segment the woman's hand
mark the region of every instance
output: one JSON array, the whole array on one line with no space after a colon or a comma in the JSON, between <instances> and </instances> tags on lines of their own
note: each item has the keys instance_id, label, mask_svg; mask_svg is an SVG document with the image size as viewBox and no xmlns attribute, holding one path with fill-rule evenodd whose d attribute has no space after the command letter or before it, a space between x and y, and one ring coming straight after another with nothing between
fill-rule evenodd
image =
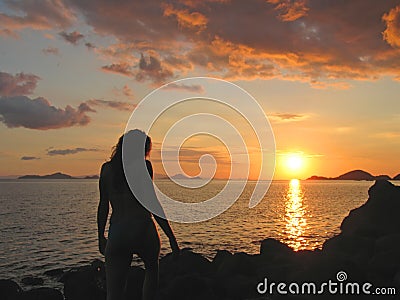
<instances>
[{"instance_id":1,"label":"woman's hand","mask_svg":"<svg viewBox=\"0 0 400 300\"><path fill-rule=\"evenodd\" d=\"M102 255L105 255L105 251L107 243L107 239L103 236L102 236L100 237L99 238L99 250Z\"/></svg>"},{"instance_id":2,"label":"woman's hand","mask_svg":"<svg viewBox=\"0 0 400 300\"><path fill-rule=\"evenodd\" d=\"M180 253L180 249L175 237L169 239L171 249L174 257L177 257Z\"/></svg>"}]
</instances>

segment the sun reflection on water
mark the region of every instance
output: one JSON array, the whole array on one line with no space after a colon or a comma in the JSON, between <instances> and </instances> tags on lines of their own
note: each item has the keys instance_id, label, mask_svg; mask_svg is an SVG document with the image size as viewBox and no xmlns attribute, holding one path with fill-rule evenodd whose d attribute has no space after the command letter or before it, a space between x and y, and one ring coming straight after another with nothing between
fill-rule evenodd
<instances>
[{"instance_id":1,"label":"sun reflection on water","mask_svg":"<svg viewBox=\"0 0 400 300\"><path fill-rule=\"evenodd\" d=\"M290 246L295 250L299 250L305 248L308 244L306 239L304 238L304 234L307 228L307 224L306 213L307 212L305 204L303 203L304 199L304 195L299 179L292 179L289 184L286 195L285 200L285 227L286 243Z\"/></svg>"}]
</instances>

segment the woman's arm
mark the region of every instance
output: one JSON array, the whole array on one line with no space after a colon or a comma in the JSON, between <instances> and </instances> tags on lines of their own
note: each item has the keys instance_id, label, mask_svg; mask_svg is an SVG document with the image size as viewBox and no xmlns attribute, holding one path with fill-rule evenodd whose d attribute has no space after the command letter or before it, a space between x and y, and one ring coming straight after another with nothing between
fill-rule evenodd
<instances>
[{"instance_id":1,"label":"woman's arm","mask_svg":"<svg viewBox=\"0 0 400 300\"><path fill-rule=\"evenodd\" d=\"M170 225L168 220L167 220L153 214L154 218L159 225L167 236L169 240L171 248L173 252L179 252L180 249L179 248L176 238Z\"/></svg>"},{"instance_id":2,"label":"woman's arm","mask_svg":"<svg viewBox=\"0 0 400 300\"><path fill-rule=\"evenodd\" d=\"M105 172L105 168L104 164L102 165L99 182L100 199L98 207L97 216L98 231L99 249L100 253L104 255L105 253L105 249L107 241L104 234L108 216L109 210L109 200L104 180Z\"/></svg>"},{"instance_id":3,"label":"woman's arm","mask_svg":"<svg viewBox=\"0 0 400 300\"><path fill-rule=\"evenodd\" d=\"M169 240L171 248L174 253L176 253L180 251L176 238L168 220L153 214L153 216L156 221L167 236ZM153 170L152 165L150 161L146 160L146 164L148 172L152 180L153 180ZM162 209L161 204L159 204L160 208L161 209ZM154 195L156 198L155 194L154 192ZM162 214L165 215L165 213Z\"/></svg>"}]
</instances>

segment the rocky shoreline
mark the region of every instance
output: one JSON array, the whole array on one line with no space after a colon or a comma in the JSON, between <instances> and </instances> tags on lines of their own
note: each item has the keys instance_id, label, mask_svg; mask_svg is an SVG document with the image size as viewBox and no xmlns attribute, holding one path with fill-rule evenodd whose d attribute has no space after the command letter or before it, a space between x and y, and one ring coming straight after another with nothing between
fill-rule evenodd
<instances>
[{"instance_id":1,"label":"rocky shoreline","mask_svg":"<svg viewBox=\"0 0 400 300\"><path fill-rule=\"evenodd\" d=\"M157 300L189 300L299 299L362 299L366 298L377 299L400 299L400 188L385 180L378 180L369 190L369 198L365 204L351 211L341 224L341 233L325 242L322 249L294 251L286 245L276 240L268 238L261 242L259 254L253 255L245 253L231 253L225 250L219 250L213 259L209 260L200 254L184 249L178 259L168 255L160 259L160 290ZM9 300L29 300L33 299L50 300L66 299L71 300L105 300L105 275L103 262L96 260L89 265L66 271L54 270L45 274L62 282L64 286L63 293L59 290L43 287L23 291L19 285L12 280L0 279L0 299ZM140 267L131 267L127 287L127 299L140 299L144 270ZM42 284L33 278L28 279L31 283ZM378 289L385 292L385 295L377 295Z\"/></svg>"}]
</instances>

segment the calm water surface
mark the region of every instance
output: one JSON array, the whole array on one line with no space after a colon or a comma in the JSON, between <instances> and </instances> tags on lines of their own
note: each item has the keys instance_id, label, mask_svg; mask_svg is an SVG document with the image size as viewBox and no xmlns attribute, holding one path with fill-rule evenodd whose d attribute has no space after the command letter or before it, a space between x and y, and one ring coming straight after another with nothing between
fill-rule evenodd
<instances>
[{"instance_id":1,"label":"calm water surface","mask_svg":"<svg viewBox=\"0 0 400 300\"><path fill-rule=\"evenodd\" d=\"M0 278L12 278L18 280L28 275L41 276L44 271L59 268L67 268L84 264L96 258L102 258L97 249L97 229L96 216L98 197L97 180L42 180L32 181L10 180L0 182ZM251 253L257 253L259 249L259 241L268 237L277 238L297 250L321 247L324 241L339 232L340 223L350 210L363 204L368 198L367 190L373 182L339 181L274 181L266 195L259 205L252 209L248 209L248 201L255 183L249 183L240 198L228 211L211 220L194 224L172 224L182 248L189 247L211 258L217 249L226 249L233 252L244 251ZM199 190L188 190L177 187L169 181L160 181L156 183L162 191L176 199L201 201L216 194L224 186L224 182L216 181ZM162 255L169 251L167 238L162 233ZM52 285L46 278L45 284Z\"/></svg>"}]
</instances>

